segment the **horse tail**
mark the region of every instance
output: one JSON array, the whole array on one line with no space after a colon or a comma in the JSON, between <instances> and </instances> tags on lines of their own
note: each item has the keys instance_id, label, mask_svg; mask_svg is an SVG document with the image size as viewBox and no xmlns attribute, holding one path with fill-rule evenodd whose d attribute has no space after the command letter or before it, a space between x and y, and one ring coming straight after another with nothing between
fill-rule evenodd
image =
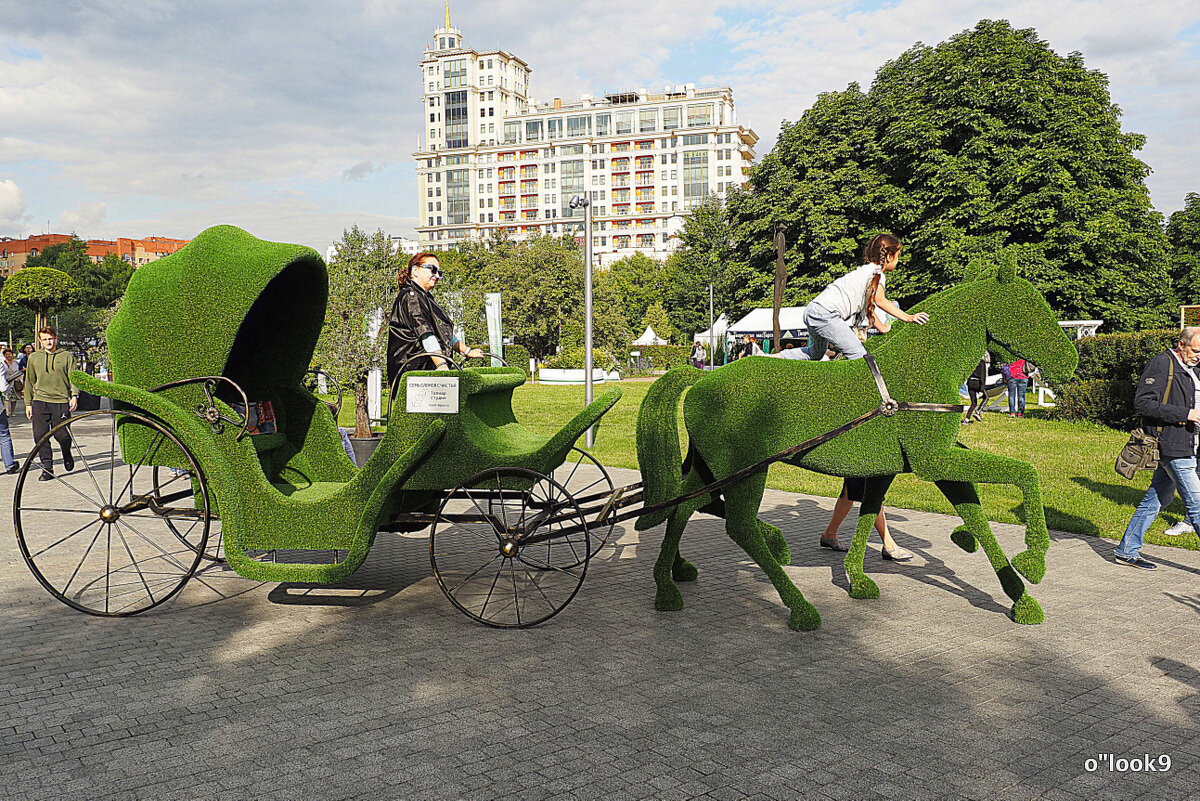
<instances>
[{"instance_id":1,"label":"horse tail","mask_svg":"<svg viewBox=\"0 0 1200 801\"><path fill-rule=\"evenodd\" d=\"M683 391L704 376L704 371L690 366L682 366L670 370L653 384L643 400L639 409L636 432L637 454L643 482L643 502L646 507L670 500L677 495L682 484L682 467L678 436L677 410ZM642 515L636 522L635 530L644 530L664 522L674 507Z\"/></svg>"}]
</instances>

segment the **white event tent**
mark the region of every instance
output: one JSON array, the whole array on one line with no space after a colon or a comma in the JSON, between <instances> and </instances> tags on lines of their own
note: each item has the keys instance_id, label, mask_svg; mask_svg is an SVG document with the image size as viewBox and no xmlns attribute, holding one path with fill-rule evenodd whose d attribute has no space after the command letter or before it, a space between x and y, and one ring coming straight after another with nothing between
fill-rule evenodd
<instances>
[{"instance_id":1,"label":"white event tent","mask_svg":"<svg viewBox=\"0 0 1200 801\"><path fill-rule=\"evenodd\" d=\"M645 346L666 345L670 343L656 335L651 326L648 325L644 333L630 344L633 346Z\"/></svg>"}]
</instances>

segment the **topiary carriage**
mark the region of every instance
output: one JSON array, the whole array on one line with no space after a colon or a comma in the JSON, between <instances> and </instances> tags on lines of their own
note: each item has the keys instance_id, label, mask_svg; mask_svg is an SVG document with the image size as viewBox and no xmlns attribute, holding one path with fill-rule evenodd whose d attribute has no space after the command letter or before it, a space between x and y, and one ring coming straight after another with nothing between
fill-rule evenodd
<instances>
[{"instance_id":1,"label":"topiary carriage","mask_svg":"<svg viewBox=\"0 0 1200 801\"><path fill-rule=\"evenodd\" d=\"M15 490L14 515L20 549L37 579L66 605L98 615L131 615L155 607L178 592L204 561L223 561L243 576L264 581L330 584L360 567L379 530L410 531L429 526L433 573L455 606L493 626L531 626L559 612L580 588L588 560L612 527L585 524L583 507L612 490L606 472L573 443L619 399L620 389L610 389L549 438L522 428L511 408L511 394L525 379L523 370L505 367L409 373L396 386L385 433L376 451L360 469L348 457L330 408L309 389L308 368L326 312L328 277L320 255L306 247L262 241L232 226L207 229L177 253L138 269L107 332L113 382L73 372L78 388L111 400L113 407L72 417L46 436L68 434L75 468L38 483L34 452L25 462ZM416 385L437 397L423 406L407 396Z\"/></svg>"}]
</instances>

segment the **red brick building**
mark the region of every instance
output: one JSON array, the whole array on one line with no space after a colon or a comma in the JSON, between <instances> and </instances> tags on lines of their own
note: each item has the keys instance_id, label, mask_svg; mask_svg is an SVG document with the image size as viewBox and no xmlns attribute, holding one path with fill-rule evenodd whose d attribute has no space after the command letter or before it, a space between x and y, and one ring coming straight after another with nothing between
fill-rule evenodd
<instances>
[{"instance_id":1,"label":"red brick building","mask_svg":"<svg viewBox=\"0 0 1200 801\"><path fill-rule=\"evenodd\" d=\"M190 241L153 236L141 239L119 238L115 241L103 240L87 240L87 255L98 264L109 254L115 254L124 261L138 267L178 251ZM0 237L0 276L8 277L23 267L28 259L41 253L49 246L69 242L72 236L60 234L43 234L20 239Z\"/></svg>"}]
</instances>

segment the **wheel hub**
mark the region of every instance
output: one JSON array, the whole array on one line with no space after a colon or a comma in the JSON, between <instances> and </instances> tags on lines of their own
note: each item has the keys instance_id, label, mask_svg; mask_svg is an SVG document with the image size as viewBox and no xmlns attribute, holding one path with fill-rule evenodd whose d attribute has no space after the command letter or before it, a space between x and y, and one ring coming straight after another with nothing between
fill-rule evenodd
<instances>
[{"instance_id":1,"label":"wheel hub","mask_svg":"<svg viewBox=\"0 0 1200 801\"><path fill-rule=\"evenodd\" d=\"M500 552L504 557L509 558L515 556L518 551L518 546L516 540L510 536L504 536L500 542Z\"/></svg>"},{"instance_id":2,"label":"wheel hub","mask_svg":"<svg viewBox=\"0 0 1200 801\"><path fill-rule=\"evenodd\" d=\"M100 509L99 515L102 521L106 523L114 523L120 516L119 510L111 504L107 504Z\"/></svg>"}]
</instances>

